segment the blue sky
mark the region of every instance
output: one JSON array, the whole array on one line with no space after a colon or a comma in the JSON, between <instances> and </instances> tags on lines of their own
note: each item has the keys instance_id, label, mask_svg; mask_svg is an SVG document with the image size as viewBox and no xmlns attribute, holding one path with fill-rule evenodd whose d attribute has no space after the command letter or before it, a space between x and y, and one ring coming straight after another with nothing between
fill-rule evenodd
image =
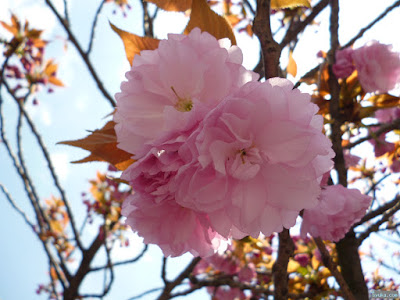
<instances>
[{"instance_id":1,"label":"blue sky","mask_svg":"<svg viewBox=\"0 0 400 300\"><path fill-rule=\"evenodd\" d=\"M38 97L41 105L35 106L28 104L27 108L42 134L50 152L58 174L66 189L79 223L83 218L85 211L80 194L89 188L88 180L95 177L96 170L105 170L105 164L97 163L77 165L68 163L86 155L85 151L55 144L60 141L80 138L86 134L85 130L91 130L101 127L105 122L104 117L111 112L111 107L102 97L79 58L73 46L69 45L67 51L63 50L65 34L47 8L43 6L42 1L32 0L0 0L0 20L9 21L10 11L15 12L20 19L29 18L32 27L45 29L44 37L53 40L46 54L48 58L55 57L60 64L58 76L66 83L66 88L58 89L52 94L41 93ZM1 195L0 200L0 232L2 239L0 250L0 300L45 299L33 293L39 283L47 283L47 261L40 243L23 221ZM132 9L124 19L119 9L114 16L112 4L106 5L99 19L98 30L91 59L106 87L112 95L118 92L120 83L130 66L126 60L122 43L108 25L109 21L121 28L137 34L142 34L140 4L136 1L131 1ZM160 274L161 252L155 245L140 263L131 266L121 267L110 295L105 299L124 299L154 287L161 286ZM340 1L341 6L340 19L340 40L343 45L356 34L360 28L364 26L394 1L352 0L354 1ZM318 63L316 53L320 50L328 51L329 47L328 26L329 10L325 10L317 20L321 25L312 29L300 39L298 47L294 53L294 57L297 62L299 76ZM56 192L53 187L40 152L30 134L26 131L25 149L26 159L32 175L37 181L37 187L41 197L48 198ZM85 47L88 41L91 18L87 16L94 13L100 0L68 0L72 29ZM357 48L369 40L375 39L388 44L393 44L396 50L400 52L400 39L394 30L400 28L399 8L366 33L356 44ZM5 185L14 196L18 203L32 215L29 204L24 194L21 183L16 175L3 147L0 147L0 182ZM158 38L165 38L168 32L181 33L187 21L183 14L160 12L155 24L155 32ZM244 53L244 65L251 69L258 61L258 41L240 33L238 37L238 46L242 48ZM4 106L9 137L13 139L15 124L16 108L7 97ZM118 259L134 256L142 247L140 238L132 233L130 250L122 249L115 252ZM170 265L175 265L169 271L172 277L191 257L187 255L170 261ZM94 291L98 288L99 277L93 277L84 283L85 289ZM58 8L62 8L62 0L54 1ZM0 34L6 34L0 27ZM286 63L282 57L282 66Z\"/></svg>"}]
</instances>

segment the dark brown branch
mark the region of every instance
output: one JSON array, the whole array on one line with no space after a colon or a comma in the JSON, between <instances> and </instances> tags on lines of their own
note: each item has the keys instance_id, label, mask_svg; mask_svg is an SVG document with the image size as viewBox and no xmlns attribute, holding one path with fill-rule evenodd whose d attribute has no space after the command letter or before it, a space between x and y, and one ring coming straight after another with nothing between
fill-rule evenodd
<instances>
[{"instance_id":1,"label":"dark brown branch","mask_svg":"<svg viewBox=\"0 0 400 300\"><path fill-rule=\"evenodd\" d=\"M313 239L318 248L321 254L322 260L325 266L329 269L331 273L335 278L341 289L342 295L346 300L355 300L355 299L349 288L342 275L338 269L336 263L334 263L332 259L321 238L318 237Z\"/></svg>"},{"instance_id":2,"label":"dark brown branch","mask_svg":"<svg viewBox=\"0 0 400 300\"><path fill-rule=\"evenodd\" d=\"M249 1L247 0L243 0L243 4L248 8L253 16L257 13L256 12Z\"/></svg>"},{"instance_id":3,"label":"dark brown branch","mask_svg":"<svg viewBox=\"0 0 400 300\"><path fill-rule=\"evenodd\" d=\"M295 23L295 26L292 27L287 30L286 34L282 40L279 47L283 48L287 45L293 40L297 38L298 34L302 32L315 18L318 14L328 6L329 2L329 0L321 0L318 4L314 6L311 12L304 20L305 21Z\"/></svg>"},{"instance_id":4,"label":"dark brown branch","mask_svg":"<svg viewBox=\"0 0 400 300\"><path fill-rule=\"evenodd\" d=\"M166 277L166 269L167 261L167 257L162 257L162 264L161 273L161 277L163 281L165 286L166 286L170 283L169 282Z\"/></svg>"},{"instance_id":5,"label":"dark brown branch","mask_svg":"<svg viewBox=\"0 0 400 300\"><path fill-rule=\"evenodd\" d=\"M148 5L147 1L143 0L140 1L143 11L143 26L144 34L145 36L153 38L154 37L153 24L153 17L150 16L148 9Z\"/></svg>"},{"instance_id":6,"label":"dark brown branch","mask_svg":"<svg viewBox=\"0 0 400 300\"><path fill-rule=\"evenodd\" d=\"M263 58L265 74L266 79L279 76L279 60L281 52L281 49L278 43L274 40L271 30L270 21L270 0L257 0L257 6L256 15L254 19L253 26L253 31L259 39Z\"/></svg>"},{"instance_id":7,"label":"dark brown branch","mask_svg":"<svg viewBox=\"0 0 400 300\"><path fill-rule=\"evenodd\" d=\"M360 234L358 238L357 238L359 245L372 233L378 231L380 226L384 223L388 221L390 217L391 217L397 212L400 210L400 203L398 200L397 202L390 210L383 214L381 219L372 225L367 228L364 232Z\"/></svg>"},{"instance_id":8,"label":"dark brown branch","mask_svg":"<svg viewBox=\"0 0 400 300\"><path fill-rule=\"evenodd\" d=\"M194 268L201 259L200 257L195 257L191 262L177 277L174 281L168 282L165 286L162 293L159 297L158 300L166 300L171 298L171 293L174 288L180 284L181 284L184 279L188 278L190 274L193 270Z\"/></svg>"},{"instance_id":9,"label":"dark brown branch","mask_svg":"<svg viewBox=\"0 0 400 300\"><path fill-rule=\"evenodd\" d=\"M86 55L89 56L90 52L91 52L93 43L98 19L102 9L105 3L105 0L102 0L95 14L91 29L91 31L88 48L86 52Z\"/></svg>"},{"instance_id":10,"label":"dark brown branch","mask_svg":"<svg viewBox=\"0 0 400 300\"><path fill-rule=\"evenodd\" d=\"M68 9L67 0L63 0L64 7L64 11L65 21L67 24L67 26L69 26L69 22L70 24Z\"/></svg>"},{"instance_id":11,"label":"dark brown branch","mask_svg":"<svg viewBox=\"0 0 400 300\"><path fill-rule=\"evenodd\" d=\"M78 296L78 291L83 279L90 270L90 265L94 257L100 248L103 244L104 237L105 237L104 233L99 232L97 236L92 243L90 247L86 250L82 250L82 259L77 271L70 281L70 285L64 291L64 300L75 300Z\"/></svg>"},{"instance_id":12,"label":"dark brown branch","mask_svg":"<svg viewBox=\"0 0 400 300\"><path fill-rule=\"evenodd\" d=\"M145 245L142 251L135 257L131 259L123 261L117 262L112 263L113 267L124 265L136 262L143 257L146 252L148 249L148 245ZM108 267L106 264L105 266L99 267L94 267L89 270L89 272L94 272L103 270L107 268Z\"/></svg>"},{"instance_id":13,"label":"dark brown branch","mask_svg":"<svg viewBox=\"0 0 400 300\"><path fill-rule=\"evenodd\" d=\"M274 300L284 300L288 298L288 275L287 270L289 259L293 255L294 251L294 244L292 240L288 229L284 229L279 235L279 244L278 255L277 259L274 264L272 269L273 273L274 287Z\"/></svg>"},{"instance_id":14,"label":"dark brown branch","mask_svg":"<svg viewBox=\"0 0 400 300\"><path fill-rule=\"evenodd\" d=\"M361 220L353 225L353 228L362 224L382 214L393 207L400 202L400 198L399 196L392 200L393 201L388 202L376 209L367 213Z\"/></svg>"},{"instance_id":15,"label":"dark brown branch","mask_svg":"<svg viewBox=\"0 0 400 300\"><path fill-rule=\"evenodd\" d=\"M77 50L85 63L90 73L97 85L97 86L101 92L108 101L112 107L116 106L115 100L111 96L106 90L103 84L99 78L87 55L83 50L79 43L76 39L74 35L63 19L55 8L50 0L45 0L45 2L50 9L55 15L64 29L67 33L69 39L74 45Z\"/></svg>"},{"instance_id":16,"label":"dark brown branch","mask_svg":"<svg viewBox=\"0 0 400 300\"><path fill-rule=\"evenodd\" d=\"M392 131L390 130L400 129L400 119L396 119L390 123L384 124L377 130L371 134L369 134L365 137L358 140L345 146L344 148L349 149L353 148L355 146L373 138L375 135L375 137L387 132Z\"/></svg>"},{"instance_id":17,"label":"dark brown branch","mask_svg":"<svg viewBox=\"0 0 400 300\"><path fill-rule=\"evenodd\" d=\"M368 25L362 29L361 29L359 33L348 42L343 48L345 48L349 47L355 43L355 41L362 37L366 31L373 27L374 25L382 19L391 11L395 8L399 6L400 6L400 0L396 2L391 6L389 7L375 19Z\"/></svg>"}]
</instances>

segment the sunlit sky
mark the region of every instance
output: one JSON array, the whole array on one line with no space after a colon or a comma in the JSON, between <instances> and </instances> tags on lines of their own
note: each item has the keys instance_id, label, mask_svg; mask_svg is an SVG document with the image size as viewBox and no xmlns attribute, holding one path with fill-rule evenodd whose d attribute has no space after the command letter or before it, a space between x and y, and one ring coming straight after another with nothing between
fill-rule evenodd
<instances>
[{"instance_id":1,"label":"sunlit sky","mask_svg":"<svg viewBox=\"0 0 400 300\"><path fill-rule=\"evenodd\" d=\"M50 11L39 0L0 0L0 20L9 22L10 12L15 12L20 19L29 19L31 27L45 29L44 37L53 41L48 48L47 58L55 57L60 66L58 76L66 84L66 88L58 89L51 96L44 93L38 94L39 106L27 104L27 108L47 144L58 175L66 189L79 223L84 217L85 209L82 204L81 193L89 188L88 180L94 178L97 170L105 170L105 164L97 163L78 165L68 163L86 156L85 151L55 144L60 141L80 138L86 134L85 130L92 130L104 125L105 118L111 111L110 105L103 99L71 44L64 51L65 34ZM34 293L39 283L47 283L47 260L40 243L23 221L1 194L0 199L0 231L2 239L0 250L0 300L47 299ZM91 59L110 94L115 94L129 67L121 41L111 30L108 24L109 21L121 28L137 34L143 34L141 22L142 14L140 3L131 0L132 8L125 19L119 10L113 15L113 5L106 4L99 19L98 30ZM154 245L140 263L125 267L120 267L111 294L104 299L126 299L151 288L162 286L160 278L161 251ZM394 1L352 0L354 1L340 1L340 41L343 45ZM298 77L303 74L318 63L317 52L321 50L325 51L329 50L329 11L327 8L316 20L321 26L315 26L303 35L293 55L298 65ZM29 132L25 130L26 138L24 145L27 164L30 168L32 177L37 179L37 188L41 197L48 198L56 192L52 186L51 178L45 169L41 154ZM68 0L72 27L80 42L86 47L88 41L91 19L100 1L96 0ZM395 50L400 51L400 40L397 31L400 27L400 11L398 7L395 11L369 31L355 44L356 48L373 39L389 44L393 44ZM4 149L0 146L0 182L6 186L22 208L32 214L28 201L25 196L20 182ZM165 38L168 32L181 33L187 21L182 13L160 12L154 25L157 38ZM248 68L253 68L258 61L258 40L239 33L237 40L244 53L244 65ZM134 256L142 249L141 239L131 233L131 248L115 250L114 255L118 260ZM15 125L16 108L7 97L4 105L7 127L13 136ZM170 261L175 267L168 270L171 278L191 259L190 254ZM102 282L102 277L95 276L84 282L84 291L92 291L99 287L98 282ZM62 0L53 1L62 12ZM188 299L204 299L204 294L199 294ZM0 27L0 35L7 35L4 30ZM155 299L152 295L141 299ZM93 234L97 228L92 227ZM286 63L283 57L282 66Z\"/></svg>"}]
</instances>

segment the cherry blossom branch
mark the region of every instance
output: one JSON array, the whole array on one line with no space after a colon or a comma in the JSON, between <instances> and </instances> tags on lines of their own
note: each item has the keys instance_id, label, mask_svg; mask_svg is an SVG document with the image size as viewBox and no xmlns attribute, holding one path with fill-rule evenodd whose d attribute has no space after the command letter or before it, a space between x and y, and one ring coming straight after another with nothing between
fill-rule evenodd
<instances>
[{"instance_id":1,"label":"cherry blossom branch","mask_svg":"<svg viewBox=\"0 0 400 300\"><path fill-rule=\"evenodd\" d=\"M88 48L86 52L86 55L89 56L90 52L91 52L94 39L98 18L104 5L106 1L104 0L102 0L95 14L91 29L91 31Z\"/></svg>"},{"instance_id":2,"label":"cherry blossom branch","mask_svg":"<svg viewBox=\"0 0 400 300\"><path fill-rule=\"evenodd\" d=\"M170 283L169 282L166 277L166 269L167 261L167 257L162 257L162 264L161 273L161 277L163 281L165 286L166 286Z\"/></svg>"},{"instance_id":3,"label":"cherry blossom branch","mask_svg":"<svg viewBox=\"0 0 400 300\"><path fill-rule=\"evenodd\" d=\"M68 9L67 0L63 0L64 8L64 12L65 20L69 27L69 22L70 24Z\"/></svg>"},{"instance_id":4,"label":"cherry blossom branch","mask_svg":"<svg viewBox=\"0 0 400 300\"><path fill-rule=\"evenodd\" d=\"M162 287L157 287L159 288L154 288L146 291L138 295L132 297L127 300L135 300L143 297L151 293L153 293L159 291L163 289Z\"/></svg>"},{"instance_id":5,"label":"cherry blossom branch","mask_svg":"<svg viewBox=\"0 0 400 300\"><path fill-rule=\"evenodd\" d=\"M353 225L353 228L362 224L382 214L388 210L392 208L397 204L398 204L400 200L400 196L397 196L397 197L376 209L367 213L361 220Z\"/></svg>"},{"instance_id":6,"label":"cherry blossom branch","mask_svg":"<svg viewBox=\"0 0 400 300\"><path fill-rule=\"evenodd\" d=\"M369 134L365 137L358 140L352 143L347 144L344 148L349 149L350 149L368 140L373 139L374 136L378 136L382 134L396 129L400 129L400 119L396 119L390 123L384 124L377 130L371 134Z\"/></svg>"},{"instance_id":7,"label":"cherry blossom branch","mask_svg":"<svg viewBox=\"0 0 400 300\"><path fill-rule=\"evenodd\" d=\"M384 17L392 10L396 7L400 6L400 0L394 4L387 9L375 19L367 26L364 28L343 47L340 47L341 50L350 46L358 39L368 30L370 29ZM315 67L302 76L300 80L295 84L295 88L297 88L302 82L305 78L309 78L314 76L317 71L321 68L321 64L320 64Z\"/></svg>"},{"instance_id":8,"label":"cherry blossom branch","mask_svg":"<svg viewBox=\"0 0 400 300\"><path fill-rule=\"evenodd\" d=\"M177 286L182 283L184 279L189 277L190 273L192 272L194 268L201 259L200 257L195 257L191 262L176 278L174 281L168 282L167 283L164 288L162 293L159 297L158 300L165 300L170 299L172 290Z\"/></svg>"},{"instance_id":9,"label":"cherry blossom branch","mask_svg":"<svg viewBox=\"0 0 400 300\"><path fill-rule=\"evenodd\" d=\"M322 260L324 264L330 271L332 275L333 275L340 287L342 292L342 296L347 300L355 300L355 299L342 275L338 269L336 263L334 263L327 249L326 248L324 243L321 238L317 237L314 240L314 241L318 248L321 254Z\"/></svg>"},{"instance_id":10,"label":"cherry blossom branch","mask_svg":"<svg viewBox=\"0 0 400 300\"><path fill-rule=\"evenodd\" d=\"M148 249L148 245L145 245L142 251L135 257L131 259L117 262L112 263L113 267L124 265L136 262L142 258ZM89 272L95 272L103 270L109 267L106 265L104 266L98 267L94 267L89 270Z\"/></svg>"},{"instance_id":11,"label":"cherry blossom branch","mask_svg":"<svg viewBox=\"0 0 400 300\"><path fill-rule=\"evenodd\" d=\"M47 5L57 18L67 34L69 39L73 44L79 53L82 59L85 63L90 73L97 85L97 86L103 95L108 101L112 107L115 107L116 105L115 101L105 88L93 66L89 59L88 55L84 52L82 48L72 32L58 12L55 8L50 0L44 0Z\"/></svg>"},{"instance_id":12,"label":"cherry blossom branch","mask_svg":"<svg viewBox=\"0 0 400 300\"><path fill-rule=\"evenodd\" d=\"M278 256L272 268L274 284L274 300L282 300L287 299L288 295L288 275L287 270L289 259L293 255L294 251L294 244L292 240L288 229L284 229L279 235L279 241Z\"/></svg>"},{"instance_id":13,"label":"cherry blossom branch","mask_svg":"<svg viewBox=\"0 0 400 300\"><path fill-rule=\"evenodd\" d=\"M358 236L357 240L359 245L372 233L378 231L380 226L384 223L388 221L390 217L391 217L397 212L400 210L400 201L397 201L397 202L392 208L382 215L382 218L378 221L372 225L368 227L365 231Z\"/></svg>"},{"instance_id":14,"label":"cherry blossom branch","mask_svg":"<svg viewBox=\"0 0 400 300\"><path fill-rule=\"evenodd\" d=\"M65 206L70 220L70 224L72 229L77 246L81 249L83 248L77 228L75 222L72 210L64 190L60 183L51 159L46 146L45 145L32 120L22 104L16 97L6 82L4 84L7 90L16 102L19 108L20 112L25 118L33 135L34 135L41 150L43 154L52 178L55 185ZM21 165L24 170L23 165L22 155L18 155L20 156ZM18 133L17 141L20 141L20 137ZM46 220L45 216L43 214L42 217ZM22 151L20 145L18 148ZM19 132L19 130L16 131Z\"/></svg>"},{"instance_id":15,"label":"cherry blossom branch","mask_svg":"<svg viewBox=\"0 0 400 300\"><path fill-rule=\"evenodd\" d=\"M375 19L368 25L360 30L358 34L354 37L344 46L341 48L345 48L349 47L355 43L355 41L362 37L366 31L367 31L371 28L378 22L382 19L390 12L395 8L399 6L400 6L400 0L399 0L389 7Z\"/></svg>"},{"instance_id":16,"label":"cherry blossom branch","mask_svg":"<svg viewBox=\"0 0 400 300\"><path fill-rule=\"evenodd\" d=\"M314 20L316 16L328 6L329 2L329 0L321 0L320 2L313 7L311 13L303 20L305 21L295 23L293 27L288 29L284 37L280 43L280 47L283 48L287 45L294 39Z\"/></svg>"},{"instance_id":17,"label":"cherry blossom branch","mask_svg":"<svg viewBox=\"0 0 400 300\"><path fill-rule=\"evenodd\" d=\"M153 21L155 16L151 17L150 16L148 9L148 2L144 0L141 0L140 2L142 6L143 12L143 23L144 35L148 37L154 37L153 25ZM157 13L157 9L156 11L155 15Z\"/></svg>"},{"instance_id":18,"label":"cherry blossom branch","mask_svg":"<svg viewBox=\"0 0 400 300\"><path fill-rule=\"evenodd\" d=\"M270 0L257 0L257 6L256 15L254 19L253 26L253 31L259 39L263 58L265 74L265 78L267 79L279 76L279 60L281 52L281 49L279 45L274 39L272 35L270 23Z\"/></svg>"},{"instance_id":19,"label":"cherry blossom branch","mask_svg":"<svg viewBox=\"0 0 400 300\"><path fill-rule=\"evenodd\" d=\"M247 0L243 0L243 4L249 9L253 16L257 13L256 12L249 1Z\"/></svg>"},{"instance_id":20,"label":"cherry blossom branch","mask_svg":"<svg viewBox=\"0 0 400 300\"><path fill-rule=\"evenodd\" d=\"M12 197L11 195L3 184L0 183L0 188L8 201L14 209L24 220L29 226L29 227L33 229L34 228L34 224L29 220L29 218L24 211L20 208Z\"/></svg>"}]
</instances>

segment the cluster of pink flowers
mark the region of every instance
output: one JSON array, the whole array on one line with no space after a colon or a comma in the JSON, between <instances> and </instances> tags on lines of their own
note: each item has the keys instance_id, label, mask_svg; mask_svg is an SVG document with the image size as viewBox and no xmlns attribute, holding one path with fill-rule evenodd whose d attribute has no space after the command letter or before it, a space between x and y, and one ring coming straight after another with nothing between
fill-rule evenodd
<instances>
[{"instance_id":1,"label":"cluster of pink flowers","mask_svg":"<svg viewBox=\"0 0 400 300\"><path fill-rule=\"evenodd\" d=\"M370 196L364 195L357 189L347 189L341 185L323 186L318 205L311 209L304 210L303 215L303 220L301 228L301 235L304 239L308 233L315 237L320 237L326 240L338 241L343 238L352 225L361 220L370 204L372 200Z\"/></svg>"},{"instance_id":2,"label":"cluster of pink flowers","mask_svg":"<svg viewBox=\"0 0 400 300\"><path fill-rule=\"evenodd\" d=\"M336 52L336 62L333 66L333 70L337 78L344 78L350 76L354 70L357 70L360 83L365 92L370 92L385 93L395 88L400 81L400 57L399 53L393 52L391 45L385 45L376 41L372 41L364 46L357 49L347 48Z\"/></svg>"},{"instance_id":3,"label":"cluster of pink flowers","mask_svg":"<svg viewBox=\"0 0 400 300\"><path fill-rule=\"evenodd\" d=\"M322 133L323 118L316 114L319 108L310 101L310 96L299 91L286 79L274 78L262 83L257 81L258 76L242 66L242 54L239 48L231 45L227 39L217 40L208 33L195 29L188 35L169 34L168 39L160 42L159 48L153 51L143 51L135 58L132 69L126 74L128 81L121 84L121 92L116 95L117 109L114 117L119 148L133 154L137 161L122 173L122 179L129 182L135 192L125 200L122 211L127 223L144 238L144 243L153 243L160 246L165 255L177 256L187 252L204 257L211 255L229 238L241 238L248 235L256 237L261 233L267 236L293 226L301 210L316 207L321 190L320 185L323 174L329 171L333 166L331 143Z\"/></svg>"}]
</instances>

